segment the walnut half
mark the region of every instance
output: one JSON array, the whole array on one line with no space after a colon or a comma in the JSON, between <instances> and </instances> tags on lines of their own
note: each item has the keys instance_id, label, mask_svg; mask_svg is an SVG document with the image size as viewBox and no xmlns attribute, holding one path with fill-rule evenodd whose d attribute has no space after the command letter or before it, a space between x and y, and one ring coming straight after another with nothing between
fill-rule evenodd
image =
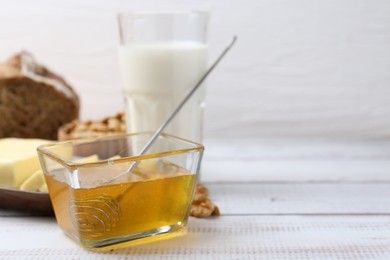
<instances>
[{"instance_id":1,"label":"walnut half","mask_svg":"<svg viewBox=\"0 0 390 260\"><path fill-rule=\"evenodd\" d=\"M220 214L219 208L208 198L208 190L205 186L201 184L197 184L196 190L190 211L190 215L194 217L203 218L211 216L219 216Z\"/></svg>"}]
</instances>

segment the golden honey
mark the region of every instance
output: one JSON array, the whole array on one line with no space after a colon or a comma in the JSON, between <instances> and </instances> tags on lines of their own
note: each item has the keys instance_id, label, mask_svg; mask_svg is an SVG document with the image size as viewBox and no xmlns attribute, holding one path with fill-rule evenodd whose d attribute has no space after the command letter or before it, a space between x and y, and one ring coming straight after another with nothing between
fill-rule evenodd
<instances>
[{"instance_id":1,"label":"golden honey","mask_svg":"<svg viewBox=\"0 0 390 260\"><path fill-rule=\"evenodd\" d=\"M84 245L94 247L104 246L145 236L179 230L185 226L187 221L190 203L193 195L196 180L196 176L177 168L174 174L160 175L153 175L148 170L148 175L153 177L137 181L131 181L89 188L73 188L52 175L45 176L58 223L66 233L80 242Z\"/></svg>"}]
</instances>

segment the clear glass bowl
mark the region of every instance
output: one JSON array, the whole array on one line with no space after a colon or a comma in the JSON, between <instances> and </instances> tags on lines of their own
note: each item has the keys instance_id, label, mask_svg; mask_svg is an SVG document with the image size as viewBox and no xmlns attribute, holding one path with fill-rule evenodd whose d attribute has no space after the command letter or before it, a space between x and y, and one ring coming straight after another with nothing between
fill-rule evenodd
<instances>
[{"instance_id":1,"label":"clear glass bowl","mask_svg":"<svg viewBox=\"0 0 390 260\"><path fill-rule=\"evenodd\" d=\"M85 247L93 249L109 249L171 236L183 233L188 219L189 211L194 192L204 147L199 144L165 134L160 135L147 154L141 156L137 155L151 137L152 133L122 135L99 138L92 138L61 142L40 146L38 152L58 224L65 233ZM127 171L135 162L136 166L131 172Z\"/></svg>"}]
</instances>

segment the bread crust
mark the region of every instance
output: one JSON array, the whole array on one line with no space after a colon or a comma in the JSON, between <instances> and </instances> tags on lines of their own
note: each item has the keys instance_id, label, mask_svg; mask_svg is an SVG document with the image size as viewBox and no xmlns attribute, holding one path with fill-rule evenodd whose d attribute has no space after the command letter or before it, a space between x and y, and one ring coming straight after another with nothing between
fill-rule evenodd
<instances>
[{"instance_id":1,"label":"bread crust","mask_svg":"<svg viewBox=\"0 0 390 260\"><path fill-rule=\"evenodd\" d=\"M79 117L80 104L78 96L71 86L61 77L38 63L33 59L32 55L26 52L20 52L9 59L4 63L0 64L0 138L9 137L36 138L56 140L58 129L63 125Z\"/></svg>"}]
</instances>

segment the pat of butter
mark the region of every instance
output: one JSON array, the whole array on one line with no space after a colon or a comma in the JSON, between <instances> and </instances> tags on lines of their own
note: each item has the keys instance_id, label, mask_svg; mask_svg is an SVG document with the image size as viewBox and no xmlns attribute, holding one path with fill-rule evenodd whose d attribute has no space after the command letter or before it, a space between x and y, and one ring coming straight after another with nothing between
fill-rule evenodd
<instances>
[{"instance_id":1,"label":"pat of butter","mask_svg":"<svg viewBox=\"0 0 390 260\"><path fill-rule=\"evenodd\" d=\"M20 187L20 190L28 190L46 192L48 191L45 180L44 175L41 169L35 172L30 176L27 179L27 180L22 183ZM88 163L95 162L99 160L98 156L96 154L94 155L93 155L76 160L76 162L81 163ZM62 151L65 156L64 151L67 151L63 149Z\"/></svg>"},{"instance_id":2,"label":"pat of butter","mask_svg":"<svg viewBox=\"0 0 390 260\"><path fill-rule=\"evenodd\" d=\"M0 185L4 187L10 187L19 188L20 186L28 177L41 168L36 150L38 146L49 143L54 141L38 139L5 138L0 140Z\"/></svg>"},{"instance_id":3,"label":"pat of butter","mask_svg":"<svg viewBox=\"0 0 390 260\"><path fill-rule=\"evenodd\" d=\"M37 171L27 178L27 180L22 183L20 187L20 190L27 190L40 191L40 190L44 184L46 184L42 170L37 170Z\"/></svg>"}]
</instances>

